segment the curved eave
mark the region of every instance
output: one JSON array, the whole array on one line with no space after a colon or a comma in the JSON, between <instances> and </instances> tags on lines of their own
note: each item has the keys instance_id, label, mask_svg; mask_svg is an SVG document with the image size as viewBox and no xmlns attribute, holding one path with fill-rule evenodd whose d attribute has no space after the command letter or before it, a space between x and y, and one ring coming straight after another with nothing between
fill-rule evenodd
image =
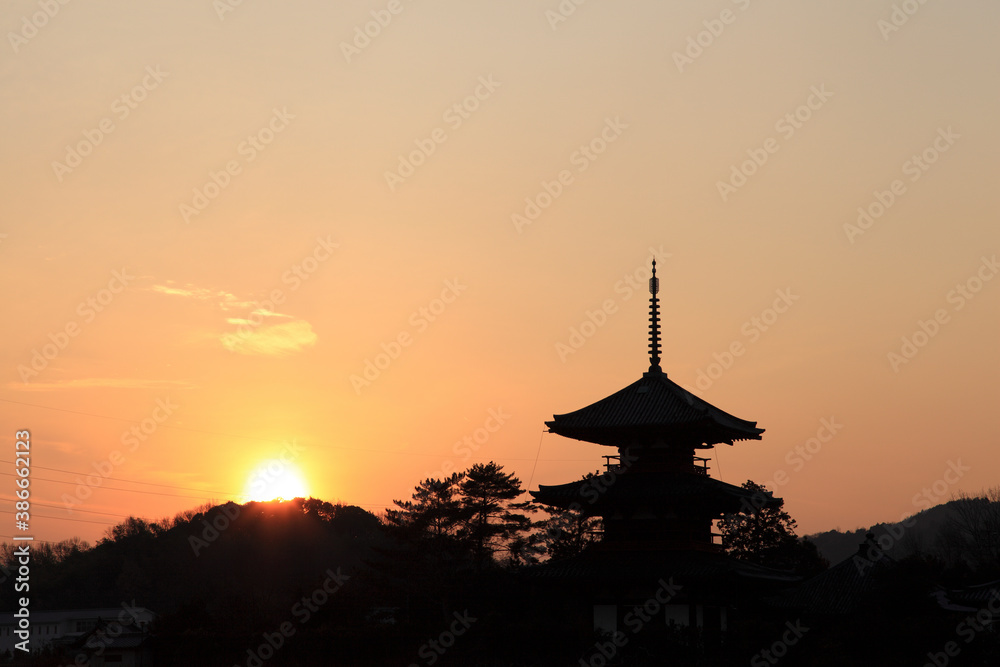
<instances>
[{"instance_id":1,"label":"curved eave","mask_svg":"<svg viewBox=\"0 0 1000 667\"><path fill-rule=\"evenodd\" d=\"M687 424L648 424L624 426L606 426L602 427L570 426L559 423L559 419L565 415L556 415L554 419L545 423L550 432L568 438L601 445L618 447L627 446L635 441L661 439L673 442L684 442L698 448L710 448L718 444L726 444L731 446L737 441L761 440L764 429L754 427L752 431L727 431L718 427L716 423L709 421L695 422Z\"/></svg>"},{"instance_id":2,"label":"curved eave","mask_svg":"<svg viewBox=\"0 0 1000 667\"><path fill-rule=\"evenodd\" d=\"M546 424L551 432L574 439L610 446L624 446L637 439L660 439L677 441L706 448L721 443L731 444L741 440L760 440L764 429L757 427L757 422L740 419L714 406L684 389L672 381L662 372L647 372L641 379L605 398L573 412L555 415Z\"/></svg>"},{"instance_id":3,"label":"curved eave","mask_svg":"<svg viewBox=\"0 0 1000 667\"><path fill-rule=\"evenodd\" d=\"M624 504L635 505L686 503L693 502L713 506L713 512L736 512L756 505L754 494L741 487L729 484L703 475L682 473L674 475L625 473L599 491L601 486L594 483L597 478L583 479L560 485L539 485L538 491L529 491L530 495L539 503L565 509L575 506L582 507L587 514L599 514L606 504L617 506ZM763 503L764 507L782 507L783 499L770 495Z\"/></svg>"}]
</instances>

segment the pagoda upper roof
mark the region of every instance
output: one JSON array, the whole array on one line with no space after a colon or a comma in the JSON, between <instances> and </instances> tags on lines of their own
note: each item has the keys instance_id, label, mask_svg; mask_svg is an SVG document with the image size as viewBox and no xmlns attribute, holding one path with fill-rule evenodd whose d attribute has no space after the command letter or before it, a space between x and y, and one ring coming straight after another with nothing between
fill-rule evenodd
<instances>
[{"instance_id":1,"label":"pagoda upper roof","mask_svg":"<svg viewBox=\"0 0 1000 667\"><path fill-rule=\"evenodd\" d=\"M551 432L574 439L610 446L626 446L637 441L683 442L698 447L707 447L722 443L731 444L740 440L760 440L764 429L758 428L755 422L740 419L714 406L674 383L662 371L651 369L637 381L603 399L573 412L557 415L546 424Z\"/></svg>"}]
</instances>

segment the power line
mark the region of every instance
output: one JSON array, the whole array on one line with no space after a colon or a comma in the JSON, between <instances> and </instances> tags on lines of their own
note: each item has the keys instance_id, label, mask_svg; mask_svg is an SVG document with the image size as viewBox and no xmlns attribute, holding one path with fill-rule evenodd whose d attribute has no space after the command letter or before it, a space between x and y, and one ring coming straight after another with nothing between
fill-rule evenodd
<instances>
[{"instance_id":1,"label":"power line","mask_svg":"<svg viewBox=\"0 0 1000 667\"><path fill-rule=\"evenodd\" d=\"M195 496L174 494L152 491L147 491L132 489L122 489L114 487L110 487L102 485L91 487L96 490L99 489L151 495L157 495L173 497L195 499L206 499L206 497L211 497L214 492L205 492L208 496ZM48 479L32 476L32 481L41 481L79 486L77 482ZM6 473L0 472L0 475L11 476L15 476L14 473ZM226 496L238 496L241 494L220 494Z\"/></svg>"},{"instance_id":2,"label":"power line","mask_svg":"<svg viewBox=\"0 0 1000 667\"><path fill-rule=\"evenodd\" d=\"M43 515L37 515L33 513L32 515L32 519L50 519L55 520L88 523L92 523L106 526L117 525L116 522L109 523L107 522L95 521L83 519L78 519L70 517L54 517ZM0 510L0 513L15 514L15 511Z\"/></svg>"},{"instance_id":3,"label":"power line","mask_svg":"<svg viewBox=\"0 0 1000 667\"><path fill-rule=\"evenodd\" d=\"M171 485L158 484L147 482L143 482L114 477L102 477L102 479L152 486L200 492L207 492L201 489ZM95 472L77 472L61 469L52 468L33 464L32 469L36 468L41 469L87 477L95 474ZM211 493L217 493L225 495L241 495L235 493L215 491ZM4 463L13 465L13 462L0 460L0 463Z\"/></svg>"},{"instance_id":4,"label":"power line","mask_svg":"<svg viewBox=\"0 0 1000 667\"><path fill-rule=\"evenodd\" d=\"M61 509L72 512L79 512L102 515L111 516L121 518L129 518L129 515L124 515L91 510L75 509L77 508L71 509L64 506L57 505L34 500L30 500L31 504L34 505L50 508ZM14 502L18 500L15 498L10 498L0 497L0 500Z\"/></svg>"},{"instance_id":5,"label":"power line","mask_svg":"<svg viewBox=\"0 0 1000 667\"><path fill-rule=\"evenodd\" d=\"M527 486L527 488L530 488L535 472L539 458L542 446L542 441L546 432L544 429L541 433L538 447L536 452L536 456L534 462Z\"/></svg>"},{"instance_id":6,"label":"power line","mask_svg":"<svg viewBox=\"0 0 1000 667\"><path fill-rule=\"evenodd\" d=\"M80 415L101 418L133 424L143 420L128 419L117 417L23 402L0 398L1 402ZM419 456L449 459L454 454L441 454L359 448L334 445L324 445L325 448L376 454ZM284 444L272 439L249 435L243 435L189 428L167 424L159 424L157 428L169 429L248 440L253 440L275 444ZM532 461L537 460L532 458L508 457L500 457L496 460L519 461ZM543 461L564 462L578 462L591 461L591 459L553 459Z\"/></svg>"}]
</instances>

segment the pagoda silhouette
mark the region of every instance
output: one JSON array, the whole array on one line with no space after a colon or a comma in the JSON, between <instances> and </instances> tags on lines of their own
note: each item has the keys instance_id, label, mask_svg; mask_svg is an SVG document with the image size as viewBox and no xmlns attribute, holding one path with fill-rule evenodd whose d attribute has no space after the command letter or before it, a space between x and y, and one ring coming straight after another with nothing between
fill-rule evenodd
<instances>
[{"instance_id":1,"label":"pagoda silhouette","mask_svg":"<svg viewBox=\"0 0 1000 667\"><path fill-rule=\"evenodd\" d=\"M593 629L614 632L628 625L627 611L652 599L661 600L655 622L725 632L733 611L745 601L799 580L795 575L727 557L712 523L729 513L781 506L783 501L768 494L764 496L710 477L707 457L697 455L718 445L760 439L764 430L751 421L742 420L697 397L669 379L660 364L659 283L654 259L650 281L649 369L636 382L592 404L545 422L550 433L615 449L618 453L604 456L607 462L605 473L560 485L542 485L531 493L537 503L564 510L571 509L603 520L602 538L579 556L563 561L549 561L535 576L562 586L570 584L579 605L593 608ZM667 595L658 593L669 586L671 595Z\"/></svg>"}]
</instances>

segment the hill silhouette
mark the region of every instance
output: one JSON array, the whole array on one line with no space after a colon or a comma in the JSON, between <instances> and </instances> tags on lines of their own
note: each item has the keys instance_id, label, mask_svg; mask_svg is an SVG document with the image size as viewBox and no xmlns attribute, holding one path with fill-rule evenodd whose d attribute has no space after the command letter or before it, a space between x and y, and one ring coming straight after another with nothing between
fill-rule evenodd
<instances>
[{"instance_id":1,"label":"hill silhouette","mask_svg":"<svg viewBox=\"0 0 1000 667\"><path fill-rule=\"evenodd\" d=\"M176 664L226 664L248 646L255 646L261 634L293 619L307 629L325 623L335 623L339 614L353 616L355 599L347 586L337 593L335 602L314 613L300 603L330 579L341 583L363 568L363 562L387 543L378 517L358 507L301 498L286 502L252 502L242 505L231 503L189 511L170 519L152 522L132 517L108 530L108 535L91 548L75 539L54 545L38 544L32 550L31 607L34 611L93 608L118 608L130 603L156 611L156 651ZM5 586L0 594L0 607L13 611L15 603L13 588ZM4 545L3 562L9 563L13 545ZM204 637L214 638L206 651ZM298 642L308 653L309 641Z\"/></svg>"},{"instance_id":2,"label":"hill silhouette","mask_svg":"<svg viewBox=\"0 0 1000 667\"><path fill-rule=\"evenodd\" d=\"M833 565L854 555L869 532L881 539L880 549L897 561L919 553L939 559L949 568L977 572L984 576L1000 575L1000 489L990 489L977 496L961 495L945 503L925 509L896 523L879 523L849 531L831 530L806 536L817 547L821 555Z\"/></svg>"},{"instance_id":3,"label":"hill silhouette","mask_svg":"<svg viewBox=\"0 0 1000 667\"><path fill-rule=\"evenodd\" d=\"M361 508L313 499L206 506L158 522L131 517L114 527L93 547L75 540L32 548L32 611L138 605L157 613L146 644L158 664L276 666L285 665L485 665L490 666L577 665L608 640L592 632L589 607L574 589L541 583L532 573L543 546L552 554L568 547L567 533L552 534L551 521L531 522L533 533L520 532L527 525L502 510L492 532L468 532L479 516L466 510L495 511L495 505L473 505L475 485L465 486L422 481L411 501L396 501L399 508L379 517ZM938 607L933 591L963 591L997 576L998 548L989 538L1000 512L1000 494L992 491L980 498L962 497L920 513L904 524L878 524L870 528L887 548L878 568L865 568L858 574L880 578L850 616L839 615L820 591L836 573L816 575L816 584L799 589L809 597L811 611L794 606L799 593L758 600L730 630L726 643L715 648L717 664L744 664L781 637L788 621L801 621L810 632L796 650L797 664L856 664L857 655L880 656L881 664L893 664L894 647L907 646L907 665L921 658L923 646L938 647L953 639L962 615ZM705 656L702 638L651 625L606 664L662 664L661 657L669 654L677 664L695 664ZM826 531L810 539L833 564L858 554L865 537L861 532ZM992 635L980 634L962 656L990 660L1000 654ZM41 667L70 664L80 645L34 658ZM6 612L16 608L12 586L0 589L0 605ZM595 547L586 539L565 558ZM2 561L10 565L13 545L3 545ZM566 527L589 528L564 517L555 517ZM966 606L983 606L966 593Z\"/></svg>"}]
</instances>

